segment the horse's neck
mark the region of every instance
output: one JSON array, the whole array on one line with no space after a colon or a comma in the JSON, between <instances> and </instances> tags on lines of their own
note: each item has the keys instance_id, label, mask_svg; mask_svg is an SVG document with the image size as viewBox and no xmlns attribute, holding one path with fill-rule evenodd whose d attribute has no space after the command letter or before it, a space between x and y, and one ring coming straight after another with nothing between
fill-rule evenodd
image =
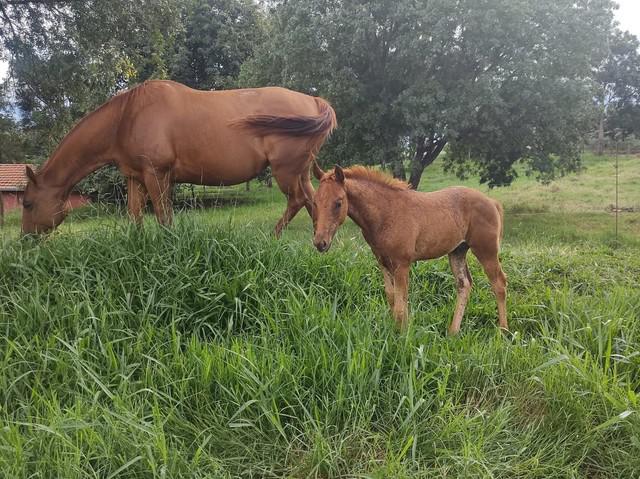
<instances>
[{"instance_id":1,"label":"horse's neck","mask_svg":"<svg viewBox=\"0 0 640 479\"><path fill-rule=\"evenodd\" d=\"M349 205L349 209L348 214L355 223L364 231L366 236L368 232L376 229L386 222L387 217L390 213L384 205L388 204L387 197L397 192L383 185L379 185L375 183L354 179L347 179L346 189Z\"/></svg>"},{"instance_id":2,"label":"horse's neck","mask_svg":"<svg viewBox=\"0 0 640 479\"><path fill-rule=\"evenodd\" d=\"M59 188L64 194L68 194L79 181L94 171L113 161L108 154L114 138L107 111L96 111L76 125L72 130L63 140L60 145L41 169L42 180L49 186Z\"/></svg>"}]
</instances>

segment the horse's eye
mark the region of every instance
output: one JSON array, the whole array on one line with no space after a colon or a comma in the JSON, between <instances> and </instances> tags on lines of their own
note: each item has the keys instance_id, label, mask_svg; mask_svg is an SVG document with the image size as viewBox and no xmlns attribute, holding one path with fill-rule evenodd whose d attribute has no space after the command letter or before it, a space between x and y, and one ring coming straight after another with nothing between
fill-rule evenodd
<instances>
[{"instance_id":1,"label":"horse's eye","mask_svg":"<svg viewBox=\"0 0 640 479\"><path fill-rule=\"evenodd\" d=\"M26 209L31 209L33 205L30 201L24 201L23 203L23 207Z\"/></svg>"},{"instance_id":2,"label":"horse's eye","mask_svg":"<svg viewBox=\"0 0 640 479\"><path fill-rule=\"evenodd\" d=\"M339 201L336 201L335 205L336 209L340 209L342 205L342 201L341 200L337 200Z\"/></svg>"}]
</instances>

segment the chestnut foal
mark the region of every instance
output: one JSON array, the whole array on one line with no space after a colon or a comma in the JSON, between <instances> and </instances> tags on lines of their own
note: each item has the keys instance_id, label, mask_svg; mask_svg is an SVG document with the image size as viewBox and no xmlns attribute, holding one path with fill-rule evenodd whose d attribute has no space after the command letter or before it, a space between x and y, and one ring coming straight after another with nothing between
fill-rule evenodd
<instances>
[{"instance_id":1,"label":"chestnut foal","mask_svg":"<svg viewBox=\"0 0 640 479\"><path fill-rule=\"evenodd\" d=\"M503 210L499 203L478 191L463 187L451 187L431 193L422 193L411 190L408 185L381 172L358 166L345 169L336 166L333 172L324 173L316 167L316 175L321 181L313 201L314 244L321 253L327 251L338 228L348 216L359 226L378 261L383 272L386 295L396 321L401 328L406 328L408 316L408 282L410 266L415 261L436 258L447 255L457 283L457 305L448 332L453 335L458 333L473 282L466 261L466 253L470 248L478 259L489 279L498 304L499 327L508 330L506 307L506 277L501 267L498 256L503 224Z\"/></svg>"}]
</instances>

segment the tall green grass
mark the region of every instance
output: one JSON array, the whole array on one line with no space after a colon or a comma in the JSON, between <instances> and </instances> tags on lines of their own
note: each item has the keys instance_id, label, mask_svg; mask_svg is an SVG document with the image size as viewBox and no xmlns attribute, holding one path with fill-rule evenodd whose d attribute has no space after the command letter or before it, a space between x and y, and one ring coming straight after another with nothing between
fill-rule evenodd
<instances>
[{"instance_id":1,"label":"tall green grass","mask_svg":"<svg viewBox=\"0 0 640 479\"><path fill-rule=\"evenodd\" d=\"M509 306L513 333L505 337L495 327L495 302L476 262L472 262L475 287L460 338L447 338L445 331L455 303L454 283L445 260L418 264L412 271L411 304L414 324L406 335L395 331L385 303L380 274L366 247L344 235L329 255L318 255L308 241L274 240L266 230L205 223L183 214L174 229L166 230L151 224L141 231L121 224L94 227L91 231L55 235L41 243L5 241L0 257L0 476L17 477L636 477L640 472L639 365L640 260L627 248L560 244L536 246L530 242L517 242L506 249L503 259L510 281Z\"/></svg>"},{"instance_id":2,"label":"tall green grass","mask_svg":"<svg viewBox=\"0 0 640 479\"><path fill-rule=\"evenodd\" d=\"M239 202L214 211L179 212L175 227L167 231L148 218L144 230L131 227L121 215L99 208L76 211L55 234L42 241L18 241L19 217L12 212L0 237L0 478L167 478L356 477L638 478L640 474L640 247L638 213L622 215L618 240L613 237L613 217L605 211L609 162L589 159L586 172L543 187L524 177L512 188L490 192L506 205L506 229L502 260L509 279L510 335L496 330L496 302L476 260L470 259L474 288L459 338L448 338L445 333L455 305L455 286L446 259L415 264L411 274L410 303L413 323L405 335L395 330L384 297L381 273L355 225L346 224L328 255L320 255L311 247L309 219L302 213L278 242L270 232L285 205L278 191L255 188ZM638 161L627 157L620 163L628 178L622 197L632 206L640 202L640 190L631 193ZM457 182L433 167L427 171L422 187L427 190Z\"/></svg>"}]
</instances>

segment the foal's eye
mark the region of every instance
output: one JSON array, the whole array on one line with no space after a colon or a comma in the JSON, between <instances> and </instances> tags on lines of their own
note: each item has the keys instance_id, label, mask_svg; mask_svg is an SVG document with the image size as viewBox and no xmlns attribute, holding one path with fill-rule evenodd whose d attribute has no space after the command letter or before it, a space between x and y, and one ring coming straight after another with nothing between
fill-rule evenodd
<instances>
[{"instance_id":1,"label":"foal's eye","mask_svg":"<svg viewBox=\"0 0 640 479\"><path fill-rule=\"evenodd\" d=\"M335 206L336 209L340 209L342 205L342 201L341 200L337 200L339 201L336 201Z\"/></svg>"},{"instance_id":2,"label":"foal's eye","mask_svg":"<svg viewBox=\"0 0 640 479\"><path fill-rule=\"evenodd\" d=\"M33 205L30 201L24 201L23 203L23 207L26 209L31 209Z\"/></svg>"}]
</instances>

